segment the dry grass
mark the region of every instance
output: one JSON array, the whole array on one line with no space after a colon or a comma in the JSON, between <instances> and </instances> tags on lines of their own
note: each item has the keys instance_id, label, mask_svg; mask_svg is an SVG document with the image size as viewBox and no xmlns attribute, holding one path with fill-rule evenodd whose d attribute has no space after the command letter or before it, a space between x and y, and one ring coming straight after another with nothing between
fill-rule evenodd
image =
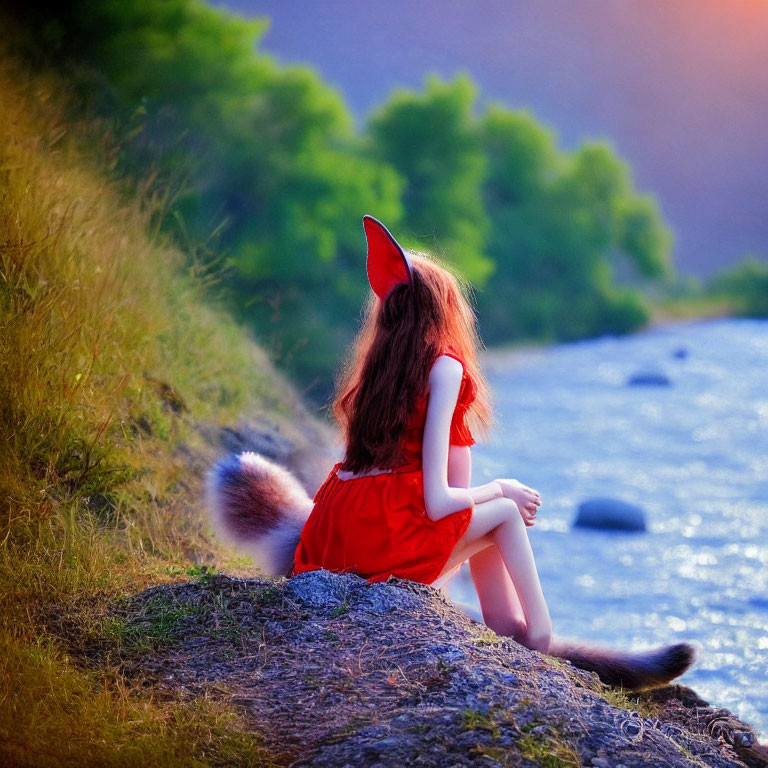
<instances>
[{"instance_id":1,"label":"dry grass","mask_svg":"<svg viewBox=\"0 0 768 768\"><path fill-rule=\"evenodd\" d=\"M271 764L259 738L246 730L233 710L207 698L198 698L194 703L153 699L135 683L128 685L117 669L92 672L73 666L52 642L43 639L23 644L2 635L3 656L0 664L4 684L0 695L1 741L5 764L24 766L60 765L161 766L245 765L262 766Z\"/></svg>"},{"instance_id":2,"label":"dry grass","mask_svg":"<svg viewBox=\"0 0 768 768\"><path fill-rule=\"evenodd\" d=\"M73 126L66 119L66 88L59 82L30 75L0 51L0 330L0 749L16 764L55 765L134 762L137 755L153 765L226 764L243 761L254 745L252 737L240 733L236 715L204 700L195 706L155 702L128 686L116 670L84 671L69 660L44 627L59 622L84 633L104 602L152 583L171 580L195 563L222 561L209 536L199 505L201 478L210 454L196 425L231 423L240 413L267 413L279 422L290 419L295 400L259 350L227 316L203 304L202 287L187 268L185 258L156 234L157 200L128 199L115 182L108 181L97 160L98 128Z\"/></svg>"},{"instance_id":3,"label":"dry grass","mask_svg":"<svg viewBox=\"0 0 768 768\"><path fill-rule=\"evenodd\" d=\"M734 301L727 298L705 294L695 295L659 299L652 305L651 314L651 326L661 326L676 323L728 317L740 314Z\"/></svg>"}]
</instances>

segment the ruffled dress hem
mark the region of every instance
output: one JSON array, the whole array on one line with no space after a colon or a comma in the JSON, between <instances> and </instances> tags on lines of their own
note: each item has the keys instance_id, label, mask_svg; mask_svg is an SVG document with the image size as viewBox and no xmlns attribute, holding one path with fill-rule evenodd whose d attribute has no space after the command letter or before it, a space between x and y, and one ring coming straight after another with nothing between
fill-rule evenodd
<instances>
[{"instance_id":1,"label":"ruffled dress hem","mask_svg":"<svg viewBox=\"0 0 768 768\"><path fill-rule=\"evenodd\" d=\"M323 568L335 572L353 572L373 583L383 581L392 576L430 584L442 574L457 543L465 533L471 520L472 506L433 522L426 514L423 499L423 470L399 471L343 480L337 476L340 461L333 468L315 496L315 506L302 534L294 559L294 574Z\"/></svg>"}]
</instances>

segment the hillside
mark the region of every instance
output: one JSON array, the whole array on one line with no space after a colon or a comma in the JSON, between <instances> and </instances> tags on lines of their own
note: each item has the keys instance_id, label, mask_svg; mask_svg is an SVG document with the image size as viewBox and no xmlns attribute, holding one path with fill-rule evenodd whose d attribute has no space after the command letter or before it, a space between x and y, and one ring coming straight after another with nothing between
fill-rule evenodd
<instances>
[{"instance_id":1,"label":"hillside","mask_svg":"<svg viewBox=\"0 0 768 768\"><path fill-rule=\"evenodd\" d=\"M225 751L254 744L253 738L238 731L239 716L212 700L188 705L162 700L127 680L108 659L96 670L73 663L53 627L67 626L78 636L91 630L91 618L104 604L152 584L185 579L210 567L237 571L243 564L218 549L208 530L201 503L203 476L212 459L230 447L255 446L297 467L310 487L322 471L329 430L307 414L290 384L275 372L265 355L227 315L204 302L206 287L191 254L181 254L156 233L163 202L110 178L109 162L114 153L108 125L74 126L68 119L68 93L63 83L34 76L0 53L0 329L0 692L0 763L22 765L133 764L137 754L154 765L226 763ZM315 461L302 461L301 452L311 445Z\"/></svg>"}]
</instances>

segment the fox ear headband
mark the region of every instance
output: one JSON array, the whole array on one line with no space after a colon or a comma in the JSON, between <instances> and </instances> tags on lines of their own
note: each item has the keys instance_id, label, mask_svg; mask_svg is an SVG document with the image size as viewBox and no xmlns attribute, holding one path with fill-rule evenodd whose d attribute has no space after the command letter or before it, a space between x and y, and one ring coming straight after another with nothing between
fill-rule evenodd
<instances>
[{"instance_id":1,"label":"fox ear headband","mask_svg":"<svg viewBox=\"0 0 768 768\"><path fill-rule=\"evenodd\" d=\"M363 225L367 241L367 273L370 285L375 294L383 301L394 286L401 283L409 283L411 279L411 264L403 249L384 225L372 216L366 215L363 219Z\"/></svg>"}]
</instances>

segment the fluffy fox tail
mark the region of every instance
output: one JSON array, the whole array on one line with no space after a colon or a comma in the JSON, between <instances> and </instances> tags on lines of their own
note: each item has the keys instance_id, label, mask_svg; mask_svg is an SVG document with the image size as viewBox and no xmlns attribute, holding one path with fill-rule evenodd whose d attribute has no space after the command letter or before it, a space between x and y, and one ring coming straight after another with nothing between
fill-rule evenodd
<instances>
[{"instance_id":1,"label":"fluffy fox tail","mask_svg":"<svg viewBox=\"0 0 768 768\"><path fill-rule=\"evenodd\" d=\"M289 576L292 570L294 553L303 527L312 508L313 502L294 476L289 471L253 452L246 452L232 455L218 462L209 473L207 485L207 504L212 524L216 532L231 544L252 557L260 571L272 576Z\"/></svg>"},{"instance_id":2,"label":"fluffy fox tail","mask_svg":"<svg viewBox=\"0 0 768 768\"><path fill-rule=\"evenodd\" d=\"M549 654L570 661L574 666L590 671L596 672L601 681L608 685L640 690L664 685L683 673L693 663L696 653L692 645L683 643L665 646L642 652L623 652L606 649L589 647L563 641L555 638L550 646Z\"/></svg>"}]
</instances>

